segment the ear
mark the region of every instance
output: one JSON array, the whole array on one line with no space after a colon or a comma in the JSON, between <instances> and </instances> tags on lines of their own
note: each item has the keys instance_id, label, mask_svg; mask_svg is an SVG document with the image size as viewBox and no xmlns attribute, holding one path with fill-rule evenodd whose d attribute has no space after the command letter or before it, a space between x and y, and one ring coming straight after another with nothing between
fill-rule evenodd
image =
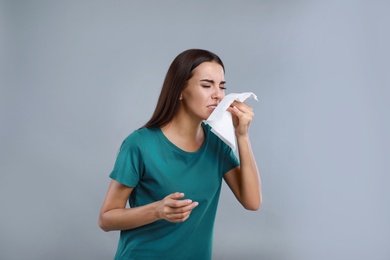
<instances>
[{"instance_id":1,"label":"ear","mask_svg":"<svg viewBox=\"0 0 390 260\"><path fill-rule=\"evenodd\" d=\"M181 101L183 98L182 94L180 94L179 100Z\"/></svg>"}]
</instances>

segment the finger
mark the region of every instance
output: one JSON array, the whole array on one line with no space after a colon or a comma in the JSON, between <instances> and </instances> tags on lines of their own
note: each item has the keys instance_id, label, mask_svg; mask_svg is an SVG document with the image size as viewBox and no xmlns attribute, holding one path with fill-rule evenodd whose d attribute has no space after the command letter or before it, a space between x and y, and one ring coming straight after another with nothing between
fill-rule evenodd
<instances>
[{"instance_id":1,"label":"finger","mask_svg":"<svg viewBox=\"0 0 390 260\"><path fill-rule=\"evenodd\" d=\"M239 110L237 106L232 106L227 109L227 110L235 116L240 117L244 115L244 113L243 112Z\"/></svg>"},{"instance_id":2,"label":"finger","mask_svg":"<svg viewBox=\"0 0 390 260\"><path fill-rule=\"evenodd\" d=\"M167 199L165 205L170 207L173 208L179 208L190 205L192 202L193 201L189 199L181 200L171 199Z\"/></svg>"},{"instance_id":3,"label":"finger","mask_svg":"<svg viewBox=\"0 0 390 260\"><path fill-rule=\"evenodd\" d=\"M199 205L199 203L197 202L192 202L192 203L188 205L184 205L180 207L172 207L171 209L172 214L188 212L188 211L192 211L195 207Z\"/></svg>"},{"instance_id":4,"label":"finger","mask_svg":"<svg viewBox=\"0 0 390 260\"><path fill-rule=\"evenodd\" d=\"M240 108L236 106L235 106L227 108L229 109L227 110L233 114L231 115L237 116L240 120L246 118L250 120L254 117L254 113L251 107L248 106L248 107L243 106Z\"/></svg>"},{"instance_id":5,"label":"finger","mask_svg":"<svg viewBox=\"0 0 390 260\"><path fill-rule=\"evenodd\" d=\"M170 194L164 198L176 199L180 199L184 197L185 195L184 193L180 192L177 192Z\"/></svg>"},{"instance_id":6,"label":"finger","mask_svg":"<svg viewBox=\"0 0 390 260\"><path fill-rule=\"evenodd\" d=\"M228 107L227 111L229 111L232 115L237 116L239 116L239 113L237 112L242 112L236 107L238 106L233 106L233 105L229 107Z\"/></svg>"},{"instance_id":7,"label":"finger","mask_svg":"<svg viewBox=\"0 0 390 260\"><path fill-rule=\"evenodd\" d=\"M171 215L169 220L172 222L182 222L186 221L189 217L190 216L190 212L185 212L187 213L180 213L172 215Z\"/></svg>"},{"instance_id":8,"label":"finger","mask_svg":"<svg viewBox=\"0 0 390 260\"><path fill-rule=\"evenodd\" d=\"M236 101L234 101L231 105L231 107L236 107L241 111L247 113L253 113L253 108L244 102Z\"/></svg>"},{"instance_id":9,"label":"finger","mask_svg":"<svg viewBox=\"0 0 390 260\"><path fill-rule=\"evenodd\" d=\"M168 217L166 218L173 219L182 218L186 215L184 214L189 214L198 204L199 203L195 202L189 205L184 207L178 208L167 207L165 210L165 215Z\"/></svg>"},{"instance_id":10,"label":"finger","mask_svg":"<svg viewBox=\"0 0 390 260\"><path fill-rule=\"evenodd\" d=\"M194 202L190 205L185 207L175 209L174 212L173 212L169 215L171 219L184 219L188 218L190 214L195 207L199 205L198 202Z\"/></svg>"}]
</instances>

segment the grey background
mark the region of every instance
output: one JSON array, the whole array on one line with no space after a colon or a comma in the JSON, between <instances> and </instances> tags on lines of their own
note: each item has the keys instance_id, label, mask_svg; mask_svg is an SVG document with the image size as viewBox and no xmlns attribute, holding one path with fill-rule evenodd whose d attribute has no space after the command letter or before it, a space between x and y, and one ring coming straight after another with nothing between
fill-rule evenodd
<instances>
[{"instance_id":1,"label":"grey background","mask_svg":"<svg viewBox=\"0 0 390 260\"><path fill-rule=\"evenodd\" d=\"M111 170L121 141L151 116L168 66L177 54L188 48L206 48L220 55L226 66L227 92L254 91L259 97L261 102L248 101L256 113L251 129L252 144L261 172L264 202L260 212L248 212L243 209L224 185L216 222L214 242L214 259L390 259L390 217L389 110L389 1L9 1L0 1L0 53L1 57L0 128L0 259L112 259L117 244L118 232L105 233L97 227L97 216L109 182L108 174Z\"/></svg>"}]
</instances>

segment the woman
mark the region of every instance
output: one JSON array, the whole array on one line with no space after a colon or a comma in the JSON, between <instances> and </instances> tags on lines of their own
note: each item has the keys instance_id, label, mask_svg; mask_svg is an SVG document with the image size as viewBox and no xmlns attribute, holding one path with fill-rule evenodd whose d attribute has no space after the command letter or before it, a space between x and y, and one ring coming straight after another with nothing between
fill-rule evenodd
<instances>
[{"instance_id":1,"label":"woman","mask_svg":"<svg viewBox=\"0 0 390 260\"><path fill-rule=\"evenodd\" d=\"M121 230L121 235L115 259L211 259L213 228L221 187L222 179L224 179L240 203L248 210L258 210L261 204L261 188L259 175L248 135L248 129L254 114L251 107L242 102L234 101L228 111L232 113L240 160L238 161L231 148L210 131L210 127L202 122L209 116L225 95L224 65L218 56L206 50L190 49L179 54L172 63L167 73L154 114L145 126L135 131L125 139L118 154L114 168L110 175L111 181L99 217L99 225L104 231ZM128 199L131 208L125 208Z\"/></svg>"}]
</instances>

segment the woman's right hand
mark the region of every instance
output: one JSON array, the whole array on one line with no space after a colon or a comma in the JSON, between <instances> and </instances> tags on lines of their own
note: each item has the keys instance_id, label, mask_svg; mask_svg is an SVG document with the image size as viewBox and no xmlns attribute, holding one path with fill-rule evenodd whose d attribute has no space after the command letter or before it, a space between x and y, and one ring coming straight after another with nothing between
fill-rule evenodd
<instances>
[{"instance_id":1,"label":"woman's right hand","mask_svg":"<svg viewBox=\"0 0 390 260\"><path fill-rule=\"evenodd\" d=\"M177 192L170 194L160 201L156 201L145 205L132 208L125 208L129 197L133 190L133 188L124 185L112 179L100 212L98 221L99 225L104 231L119 230L126 230L136 228L153 222L162 219L172 222L183 222L188 219L192 210L198 205L198 202L193 202L188 199L183 199L185 194Z\"/></svg>"},{"instance_id":2,"label":"woman's right hand","mask_svg":"<svg viewBox=\"0 0 390 260\"><path fill-rule=\"evenodd\" d=\"M169 195L157 203L157 209L156 207L157 214L160 219L164 219L170 222L176 223L185 221L189 218L190 214L195 207L200 203L194 202L189 199L184 199L184 193L175 192Z\"/></svg>"}]
</instances>

